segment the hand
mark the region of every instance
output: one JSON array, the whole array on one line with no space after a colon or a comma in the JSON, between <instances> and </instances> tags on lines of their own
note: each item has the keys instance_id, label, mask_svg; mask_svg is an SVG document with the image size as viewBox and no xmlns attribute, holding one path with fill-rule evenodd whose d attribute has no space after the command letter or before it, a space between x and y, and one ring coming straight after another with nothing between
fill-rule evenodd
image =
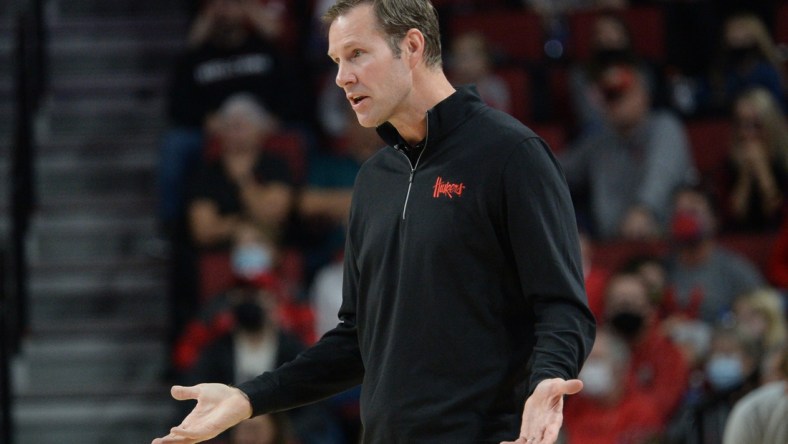
<instances>
[{"instance_id":1,"label":"hand","mask_svg":"<svg viewBox=\"0 0 788 444\"><path fill-rule=\"evenodd\" d=\"M583 384L579 379L566 380L555 378L541 381L537 386L534 392L527 400L525 404L519 438L514 441L504 442L500 444L551 444L555 443L563 421L563 396L575 394L582 390Z\"/></svg>"},{"instance_id":2,"label":"hand","mask_svg":"<svg viewBox=\"0 0 788 444\"><path fill-rule=\"evenodd\" d=\"M185 400L192 399L197 400L197 404L190 414L185 418L179 426L172 428L169 435L152 440L152 444L193 444L213 438L225 430L252 416L252 409L247 397L238 389L222 384L201 384L191 387L174 386L171 390L172 397L178 400Z\"/></svg>"}]
</instances>

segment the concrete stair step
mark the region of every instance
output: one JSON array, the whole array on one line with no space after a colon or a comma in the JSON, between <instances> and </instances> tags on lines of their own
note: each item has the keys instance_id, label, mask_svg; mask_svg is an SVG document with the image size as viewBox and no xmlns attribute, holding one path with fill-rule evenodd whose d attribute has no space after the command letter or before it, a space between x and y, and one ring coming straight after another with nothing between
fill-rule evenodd
<instances>
[{"instance_id":1,"label":"concrete stair step","mask_svg":"<svg viewBox=\"0 0 788 444\"><path fill-rule=\"evenodd\" d=\"M54 100L47 103L43 110L37 129L40 135L47 134L61 136L68 134L97 134L114 135L119 138L126 134L158 134L165 126L163 115L164 104L161 99L153 98L145 100L137 100L132 98L115 100L102 99L62 100Z\"/></svg>"},{"instance_id":2,"label":"concrete stair step","mask_svg":"<svg viewBox=\"0 0 788 444\"><path fill-rule=\"evenodd\" d=\"M30 233L28 248L29 257L34 261L44 258L51 260L81 260L93 257L112 258L143 256L148 254L151 241L155 239L156 225L154 216L144 216L142 217L129 217L114 219L76 218L57 220L34 218Z\"/></svg>"},{"instance_id":3,"label":"concrete stair step","mask_svg":"<svg viewBox=\"0 0 788 444\"><path fill-rule=\"evenodd\" d=\"M99 159L104 158L124 158L140 156L152 159L157 155L158 134L148 132L140 134L123 134L121 138L116 134L81 134L60 135L56 137L45 135L38 140L37 152L43 157L57 158L59 156L64 156Z\"/></svg>"},{"instance_id":4,"label":"concrete stair step","mask_svg":"<svg viewBox=\"0 0 788 444\"><path fill-rule=\"evenodd\" d=\"M94 17L88 16L58 17L46 23L48 34L52 40L57 41L78 37L83 37L87 36L98 39L110 36L133 36L143 41L155 38L178 40L184 41L190 25L188 17L183 14L152 15L154 14L131 15L125 15Z\"/></svg>"},{"instance_id":5,"label":"concrete stair step","mask_svg":"<svg viewBox=\"0 0 788 444\"><path fill-rule=\"evenodd\" d=\"M96 20L96 19L103 18L144 17L157 16L168 17L173 16L182 17L188 4L179 0L70 0L66 1L52 1L48 6L47 14L52 22L65 18L80 18Z\"/></svg>"},{"instance_id":6,"label":"concrete stair step","mask_svg":"<svg viewBox=\"0 0 788 444\"><path fill-rule=\"evenodd\" d=\"M89 72L85 73L73 73L65 75L55 75L51 80L50 92L54 96L60 98L89 96L93 97L106 96L113 97L117 96L139 98L147 98L163 94L166 84L166 73L149 73L145 74L129 72L120 73L116 75L98 72Z\"/></svg>"},{"instance_id":7,"label":"concrete stair step","mask_svg":"<svg viewBox=\"0 0 788 444\"><path fill-rule=\"evenodd\" d=\"M174 404L164 397L152 397L134 398L124 397L119 399L113 398L105 400L85 399L43 400L35 401L23 400L16 405L13 412L16 429L15 444L137 444L150 442L154 437L163 435L171 427L175 413ZM161 393L168 393L165 387Z\"/></svg>"},{"instance_id":8,"label":"concrete stair step","mask_svg":"<svg viewBox=\"0 0 788 444\"><path fill-rule=\"evenodd\" d=\"M114 194L131 194L139 196L156 196L154 159L141 157L133 159L118 159L114 161L92 160L79 160L75 159L38 163L36 170L35 185L40 195L47 195L49 199L55 199L67 196L71 197Z\"/></svg>"},{"instance_id":9,"label":"concrete stair step","mask_svg":"<svg viewBox=\"0 0 788 444\"><path fill-rule=\"evenodd\" d=\"M105 339L98 330L92 338L85 337L76 339L34 336L27 338L22 350L19 362L15 369L15 393L34 396L49 393L64 396L70 393L94 393L91 387L104 388L121 385L127 391L133 388L137 390L149 388L160 379L166 368L167 349L162 341L127 338L117 340Z\"/></svg>"}]
</instances>

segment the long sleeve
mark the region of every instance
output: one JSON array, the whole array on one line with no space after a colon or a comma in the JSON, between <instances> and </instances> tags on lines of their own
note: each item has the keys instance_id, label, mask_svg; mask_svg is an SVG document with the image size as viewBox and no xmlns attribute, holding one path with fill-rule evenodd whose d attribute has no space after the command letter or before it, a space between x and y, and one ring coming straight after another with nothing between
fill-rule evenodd
<instances>
[{"instance_id":1,"label":"long sleeve","mask_svg":"<svg viewBox=\"0 0 788 444\"><path fill-rule=\"evenodd\" d=\"M547 147L540 139L532 138L514 151L503 174L508 232L524 297L532 304L535 317L535 343L529 387L532 392L540 380L557 377L568 379L575 378L591 348L595 334L595 320L587 305L583 282L576 223L569 192L559 166Z\"/></svg>"},{"instance_id":2,"label":"long sleeve","mask_svg":"<svg viewBox=\"0 0 788 444\"><path fill-rule=\"evenodd\" d=\"M343 300L339 315L339 324L327 333L314 345L299 355L296 359L272 372L268 372L238 386L251 400L254 415L285 410L311 403L324 399L361 383L364 373L364 366L360 355L356 324L356 310L358 279L358 272L349 239L345 256L345 271L343 289Z\"/></svg>"}]
</instances>

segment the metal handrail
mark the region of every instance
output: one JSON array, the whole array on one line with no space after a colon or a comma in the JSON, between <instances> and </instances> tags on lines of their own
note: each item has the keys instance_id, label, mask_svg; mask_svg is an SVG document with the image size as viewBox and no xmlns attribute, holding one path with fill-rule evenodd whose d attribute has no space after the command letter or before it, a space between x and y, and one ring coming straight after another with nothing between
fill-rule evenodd
<instances>
[{"instance_id":1,"label":"metal handrail","mask_svg":"<svg viewBox=\"0 0 788 444\"><path fill-rule=\"evenodd\" d=\"M47 81L46 72L46 39L41 0L19 0L16 15L14 88L15 110L14 139L11 151L11 212L12 226L7 246L10 251L3 259L8 259L9 264L2 263L3 278L0 303L0 332L2 336L0 347L0 393L2 403L0 407L0 442L12 444L14 439L12 415L13 401L10 360L18 352L21 340L28 327L28 272L25 246L32 213L35 206L34 173L34 122Z\"/></svg>"}]
</instances>

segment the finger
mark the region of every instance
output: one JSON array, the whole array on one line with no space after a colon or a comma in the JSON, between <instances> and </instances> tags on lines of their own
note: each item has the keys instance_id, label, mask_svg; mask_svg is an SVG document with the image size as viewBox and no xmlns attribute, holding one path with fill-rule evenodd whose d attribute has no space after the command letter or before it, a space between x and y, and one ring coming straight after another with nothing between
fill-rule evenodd
<instances>
[{"instance_id":1,"label":"finger","mask_svg":"<svg viewBox=\"0 0 788 444\"><path fill-rule=\"evenodd\" d=\"M182 400L197 399L199 394L199 389L195 386L187 387L175 385L171 389L171 394L174 399L178 400Z\"/></svg>"},{"instance_id":2,"label":"finger","mask_svg":"<svg viewBox=\"0 0 788 444\"><path fill-rule=\"evenodd\" d=\"M572 379L564 382L561 388L564 394L571 395L575 394L579 392L583 389L583 382L578 379Z\"/></svg>"}]
</instances>

